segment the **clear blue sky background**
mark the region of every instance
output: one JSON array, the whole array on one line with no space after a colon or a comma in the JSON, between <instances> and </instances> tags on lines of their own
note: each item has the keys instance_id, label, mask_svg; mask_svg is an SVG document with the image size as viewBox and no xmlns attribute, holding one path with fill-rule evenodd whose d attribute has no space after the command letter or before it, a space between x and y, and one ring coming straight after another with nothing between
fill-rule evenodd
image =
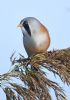
<instances>
[{"instance_id":1,"label":"clear blue sky background","mask_svg":"<svg viewBox=\"0 0 70 100\"><path fill-rule=\"evenodd\" d=\"M51 39L51 44L49 50L53 50L53 48L56 49L60 49L70 47L70 0L0 0L0 74L7 72L10 68L11 64L10 63L10 59L9 59L11 55L15 50L17 54L20 53L21 53L25 56L27 56L25 51L23 47L22 40L22 35L21 30L17 28L18 23L19 25L20 20L24 18L25 17L32 16L38 18L48 29L50 33ZM69 98L70 92L70 87L65 86L67 85L62 85L65 89L68 95L69 99L70 100L70 96ZM0 100L5 100L3 92L0 92ZM51 74L49 77L51 78ZM0 90L2 91L1 88ZM59 81L60 83L60 80Z\"/></svg>"}]
</instances>

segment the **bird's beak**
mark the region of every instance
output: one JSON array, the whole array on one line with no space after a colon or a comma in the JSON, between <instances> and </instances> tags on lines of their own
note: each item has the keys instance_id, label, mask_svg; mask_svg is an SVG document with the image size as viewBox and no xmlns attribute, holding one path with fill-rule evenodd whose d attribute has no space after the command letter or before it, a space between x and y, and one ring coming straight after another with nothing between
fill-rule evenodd
<instances>
[{"instance_id":1,"label":"bird's beak","mask_svg":"<svg viewBox=\"0 0 70 100\"><path fill-rule=\"evenodd\" d=\"M22 24L18 24L20 25L16 26L22 28L23 27Z\"/></svg>"}]
</instances>

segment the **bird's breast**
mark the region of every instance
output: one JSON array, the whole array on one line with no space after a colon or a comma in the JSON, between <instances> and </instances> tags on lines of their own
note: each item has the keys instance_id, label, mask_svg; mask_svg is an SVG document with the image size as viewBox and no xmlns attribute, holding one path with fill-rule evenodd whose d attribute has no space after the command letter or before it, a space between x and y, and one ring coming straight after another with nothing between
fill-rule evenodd
<instances>
[{"instance_id":1,"label":"bird's breast","mask_svg":"<svg viewBox=\"0 0 70 100\"><path fill-rule=\"evenodd\" d=\"M43 50L43 51L47 49L49 45L49 36L45 33L43 34L42 32L40 35L39 33L36 37L35 35L35 40L36 46L38 49L39 50Z\"/></svg>"},{"instance_id":2,"label":"bird's breast","mask_svg":"<svg viewBox=\"0 0 70 100\"><path fill-rule=\"evenodd\" d=\"M26 50L31 53L34 52L32 53L45 52L46 51L50 44L50 41L49 34L45 32L40 32L42 33L39 32L34 34L33 34L30 36L28 36L28 35L23 38L24 45Z\"/></svg>"}]
</instances>

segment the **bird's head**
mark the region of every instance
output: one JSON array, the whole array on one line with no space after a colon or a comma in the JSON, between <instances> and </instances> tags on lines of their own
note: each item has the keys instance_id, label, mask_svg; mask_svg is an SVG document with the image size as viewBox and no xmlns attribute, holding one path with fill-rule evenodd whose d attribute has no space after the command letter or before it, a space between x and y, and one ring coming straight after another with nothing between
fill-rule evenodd
<instances>
[{"instance_id":1,"label":"bird's head","mask_svg":"<svg viewBox=\"0 0 70 100\"><path fill-rule=\"evenodd\" d=\"M33 35L34 31L35 33L38 28L40 23L36 18L32 17L26 17L28 18L23 18L25 19L21 20L19 25L17 26L21 28L23 35L27 34L25 33L27 33L30 37L32 33Z\"/></svg>"}]
</instances>

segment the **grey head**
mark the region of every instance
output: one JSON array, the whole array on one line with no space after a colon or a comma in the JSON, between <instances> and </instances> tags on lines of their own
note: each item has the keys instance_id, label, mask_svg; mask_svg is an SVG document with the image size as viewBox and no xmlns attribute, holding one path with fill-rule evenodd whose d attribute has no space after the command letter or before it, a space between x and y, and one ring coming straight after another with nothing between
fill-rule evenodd
<instances>
[{"instance_id":1,"label":"grey head","mask_svg":"<svg viewBox=\"0 0 70 100\"><path fill-rule=\"evenodd\" d=\"M24 36L24 33L28 32L26 33L30 36L31 36L31 32L34 31L32 30L34 26L34 29L35 31L35 28L39 28L38 27L39 24L37 23L40 23L36 18L32 17L27 17L23 19L20 21L19 28L20 26L23 34ZM35 27L35 26L36 26L37 27ZM32 27L32 28L31 29L31 27Z\"/></svg>"}]
</instances>

